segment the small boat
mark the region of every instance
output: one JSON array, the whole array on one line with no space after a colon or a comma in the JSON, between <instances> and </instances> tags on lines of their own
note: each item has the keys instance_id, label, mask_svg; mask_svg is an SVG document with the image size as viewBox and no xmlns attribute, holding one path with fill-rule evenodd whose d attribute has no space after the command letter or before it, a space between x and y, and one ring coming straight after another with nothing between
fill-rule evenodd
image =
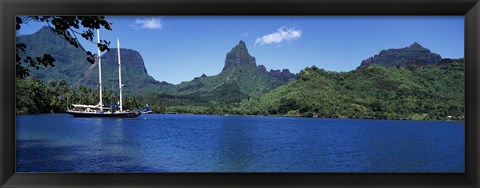
<instances>
[{"instance_id":1,"label":"small boat","mask_svg":"<svg viewBox=\"0 0 480 188\"><path fill-rule=\"evenodd\" d=\"M152 113L152 111L151 111L149 106L147 103L146 106L143 112L141 113L148 114Z\"/></svg>"},{"instance_id":2,"label":"small boat","mask_svg":"<svg viewBox=\"0 0 480 188\"><path fill-rule=\"evenodd\" d=\"M120 50L119 41L117 38L118 61L119 69L119 78L120 98L119 105L104 105L102 102L102 93L101 70L101 60L100 49L98 49L99 76L99 104L95 105L73 104L72 103L73 109L68 108L67 112L75 117L92 118L135 118L143 114L139 111L131 111L129 110L123 111L122 104L122 93L121 72ZM99 34L99 30L97 30L98 44L100 41Z\"/></svg>"}]
</instances>

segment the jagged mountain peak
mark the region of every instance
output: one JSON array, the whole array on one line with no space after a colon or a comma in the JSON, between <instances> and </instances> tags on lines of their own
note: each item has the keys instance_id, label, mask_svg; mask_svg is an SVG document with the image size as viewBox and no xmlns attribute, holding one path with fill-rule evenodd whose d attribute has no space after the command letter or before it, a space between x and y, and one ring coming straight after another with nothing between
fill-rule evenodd
<instances>
[{"instance_id":1,"label":"jagged mountain peak","mask_svg":"<svg viewBox=\"0 0 480 188\"><path fill-rule=\"evenodd\" d=\"M246 45L244 41L242 40L241 39L238 45L245 46L246 48Z\"/></svg>"},{"instance_id":2,"label":"jagged mountain peak","mask_svg":"<svg viewBox=\"0 0 480 188\"><path fill-rule=\"evenodd\" d=\"M245 43L243 40L240 40L239 44L234 47L233 47L231 51L227 53L224 67L222 71L234 66L242 65L253 66L251 67L256 67L256 61L255 57L251 56L249 53Z\"/></svg>"},{"instance_id":3,"label":"jagged mountain peak","mask_svg":"<svg viewBox=\"0 0 480 188\"><path fill-rule=\"evenodd\" d=\"M424 48L422 45L416 42L415 42L408 47L410 48Z\"/></svg>"}]
</instances>

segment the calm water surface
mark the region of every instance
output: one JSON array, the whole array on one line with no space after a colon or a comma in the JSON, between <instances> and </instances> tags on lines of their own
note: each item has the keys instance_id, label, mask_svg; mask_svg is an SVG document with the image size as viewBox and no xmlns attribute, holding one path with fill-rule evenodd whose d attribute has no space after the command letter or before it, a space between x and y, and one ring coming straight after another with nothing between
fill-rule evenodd
<instances>
[{"instance_id":1,"label":"calm water surface","mask_svg":"<svg viewBox=\"0 0 480 188\"><path fill-rule=\"evenodd\" d=\"M43 114L39 115L17 115L16 142L17 172L214 172L464 172L464 122L454 122L367 120L239 116L181 115L146 114L136 119L106 119L74 118L67 114Z\"/></svg>"}]
</instances>

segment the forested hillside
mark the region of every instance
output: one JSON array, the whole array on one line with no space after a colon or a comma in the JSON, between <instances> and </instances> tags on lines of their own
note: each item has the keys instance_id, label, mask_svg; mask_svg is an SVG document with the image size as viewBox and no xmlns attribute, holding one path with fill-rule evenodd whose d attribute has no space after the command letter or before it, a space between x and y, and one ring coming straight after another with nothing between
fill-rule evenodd
<instances>
[{"instance_id":1,"label":"forested hillside","mask_svg":"<svg viewBox=\"0 0 480 188\"><path fill-rule=\"evenodd\" d=\"M17 41L25 43L29 47L25 56L38 56L45 53L51 54L56 60L54 67L48 67L30 68L31 77L40 79L45 83L51 80L58 81L65 80L67 84L73 87L77 87L83 85L94 88L98 88L98 63L91 64L86 61L86 56L84 51L78 48L73 47L66 41L59 36L55 34L47 27L43 27L38 31L30 35L25 35L17 36ZM142 92L155 90L158 91L168 88L171 84L157 81L147 73L143 60L139 52L134 50L121 48L122 69L123 82L125 86L124 91L126 95L141 93ZM102 58L102 71L103 79L102 84L105 89L114 89L118 88L118 72L117 49L112 47L110 52L103 53Z\"/></svg>"},{"instance_id":2,"label":"forested hillside","mask_svg":"<svg viewBox=\"0 0 480 188\"><path fill-rule=\"evenodd\" d=\"M140 52L130 49L120 49L126 106L132 110L149 104L154 112L159 113L233 114L240 115L279 115L336 118L400 119L437 120L464 119L464 70L465 64L463 59L445 59L417 43L404 48L383 50L359 63L359 68L348 72L331 72L315 66L304 69L297 74L291 73L288 69L267 71L265 66L257 64L255 57L250 55L244 41L240 41L226 55L222 71L216 75L202 75L176 85L153 79L146 69ZM64 112L71 103L84 104L98 104L98 63L92 64L87 63L85 53L79 49L73 47L47 29L43 28L31 35L18 36L17 40L29 45L28 55L36 56L43 53L51 53L56 59L55 67L32 69L31 77L17 80L17 113ZM105 103L116 103L118 99L118 70L117 49L112 47L111 51L102 55L102 73Z\"/></svg>"},{"instance_id":3,"label":"forested hillside","mask_svg":"<svg viewBox=\"0 0 480 188\"><path fill-rule=\"evenodd\" d=\"M225 60L224 67L218 75L208 76L204 75L197 77L190 81L186 81L172 87L168 90L161 92L163 95L158 94L155 96L144 97L146 102L151 97L157 99L150 102L157 103L168 103L173 106L186 105L221 105L239 102L245 99L266 93L278 87L295 78L297 76L291 73L287 70L282 71L272 70L268 73L263 65L257 65L254 57L250 55L244 42L240 41L231 51L227 53ZM171 96L175 96L173 101ZM179 98L183 99L178 102Z\"/></svg>"},{"instance_id":4,"label":"forested hillside","mask_svg":"<svg viewBox=\"0 0 480 188\"><path fill-rule=\"evenodd\" d=\"M413 69L401 67L387 67L379 65L369 65L354 71L340 73L327 71L315 67L307 68L301 71L297 81L292 82L262 96L243 101L234 113L243 114L276 115L290 115L311 117L350 118L393 119L415 119L419 120L428 119L432 120L463 119L464 113L464 62L456 61L444 67L431 65Z\"/></svg>"}]
</instances>

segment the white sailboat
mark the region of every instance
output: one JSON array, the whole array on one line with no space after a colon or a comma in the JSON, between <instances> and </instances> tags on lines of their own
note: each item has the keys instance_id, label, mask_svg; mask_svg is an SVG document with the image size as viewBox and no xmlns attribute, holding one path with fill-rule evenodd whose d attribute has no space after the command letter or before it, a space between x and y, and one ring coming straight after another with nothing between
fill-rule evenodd
<instances>
[{"instance_id":1,"label":"white sailboat","mask_svg":"<svg viewBox=\"0 0 480 188\"><path fill-rule=\"evenodd\" d=\"M99 77L99 104L95 105L73 104L72 103L73 109L67 109L67 113L71 114L74 117L84 117L107 118L135 118L141 115L141 112L135 111L123 111L122 96L122 92L121 71L120 48L119 39L117 39L118 60L119 70L119 87L120 91L119 110L118 110L111 106L104 106L102 99L102 88L101 65L101 60L100 49L98 48ZM97 31L97 42L100 43L99 29Z\"/></svg>"}]
</instances>

